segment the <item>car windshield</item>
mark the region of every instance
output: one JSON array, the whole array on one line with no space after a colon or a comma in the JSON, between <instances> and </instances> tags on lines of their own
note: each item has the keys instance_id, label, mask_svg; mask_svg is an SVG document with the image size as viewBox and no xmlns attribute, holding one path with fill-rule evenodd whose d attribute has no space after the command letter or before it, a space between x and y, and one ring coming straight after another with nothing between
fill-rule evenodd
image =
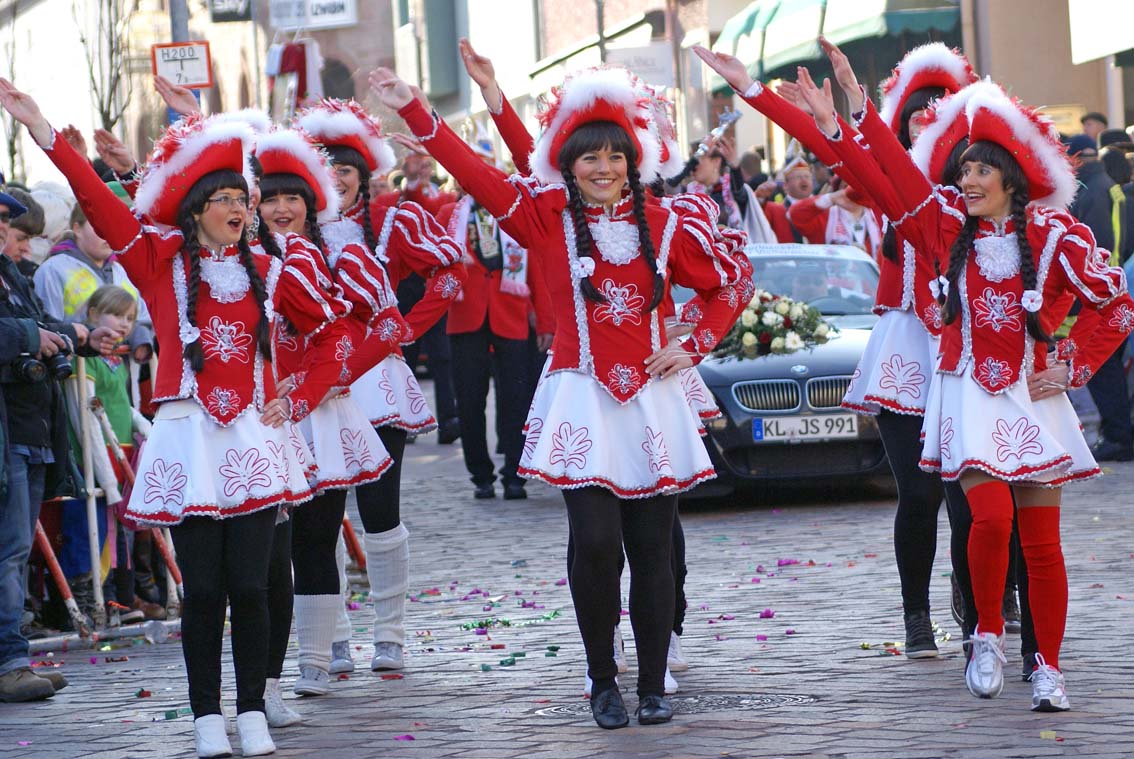
<instances>
[{"instance_id":1,"label":"car windshield","mask_svg":"<svg viewBox=\"0 0 1134 759\"><path fill-rule=\"evenodd\" d=\"M755 256L751 258L753 265L753 278L757 286L772 293L808 303L825 315L833 316L870 313L874 303L878 280L877 269L869 261L838 257L787 257Z\"/></svg>"},{"instance_id":2,"label":"car windshield","mask_svg":"<svg viewBox=\"0 0 1134 759\"><path fill-rule=\"evenodd\" d=\"M813 306L826 316L861 315L869 314L874 304L879 277L877 268L869 260L842 256L802 256L759 254L749 255L753 266L753 279L757 286L772 293L803 301ZM686 287L674 286L673 296L676 303L683 304L693 296L693 292Z\"/></svg>"}]
</instances>

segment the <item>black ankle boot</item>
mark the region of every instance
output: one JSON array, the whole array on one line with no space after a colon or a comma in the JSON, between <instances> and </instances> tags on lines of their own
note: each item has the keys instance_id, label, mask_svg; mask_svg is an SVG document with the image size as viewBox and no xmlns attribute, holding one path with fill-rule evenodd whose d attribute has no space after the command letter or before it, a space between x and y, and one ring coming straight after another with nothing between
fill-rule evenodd
<instances>
[{"instance_id":1,"label":"black ankle boot","mask_svg":"<svg viewBox=\"0 0 1134 759\"><path fill-rule=\"evenodd\" d=\"M637 713L638 722L642 725L661 724L671 720L673 716L673 710L668 700L663 695L650 694L641 696Z\"/></svg>"},{"instance_id":2,"label":"black ankle boot","mask_svg":"<svg viewBox=\"0 0 1134 759\"><path fill-rule=\"evenodd\" d=\"M617 729L629 725L629 718L620 692L617 687L613 687L594 695L591 700L592 715L596 723L603 729Z\"/></svg>"}]
</instances>

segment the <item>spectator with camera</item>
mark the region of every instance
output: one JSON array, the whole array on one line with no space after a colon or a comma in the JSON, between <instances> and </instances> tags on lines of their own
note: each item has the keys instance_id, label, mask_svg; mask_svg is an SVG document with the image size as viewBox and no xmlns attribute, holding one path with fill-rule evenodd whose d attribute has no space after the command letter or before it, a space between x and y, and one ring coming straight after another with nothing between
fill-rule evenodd
<instances>
[{"instance_id":1,"label":"spectator with camera","mask_svg":"<svg viewBox=\"0 0 1134 759\"><path fill-rule=\"evenodd\" d=\"M20 630L25 594L24 573L42 500L78 491L72 471L61 381L71 374L70 354L76 350L83 354L110 353L121 336L104 326L90 332L85 326L54 321L45 312L30 283L9 257L0 255L0 322L5 340L0 341L0 397L7 414L3 434L5 450L3 501L0 505L0 701L26 701L48 698L67 681L53 671L48 679L31 672L28 645ZM7 242L10 218L23 214L26 208L10 195L0 192L0 246Z\"/></svg>"},{"instance_id":2,"label":"spectator with camera","mask_svg":"<svg viewBox=\"0 0 1134 759\"><path fill-rule=\"evenodd\" d=\"M21 273L28 277L32 277L39 264L32 258L32 239L42 234L44 229L44 211L31 194L15 188L8 188L7 193L26 208L25 212L11 219L9 224L10 228L3 249L4 255L16 262Z\"/></svg>"}]
</instances>

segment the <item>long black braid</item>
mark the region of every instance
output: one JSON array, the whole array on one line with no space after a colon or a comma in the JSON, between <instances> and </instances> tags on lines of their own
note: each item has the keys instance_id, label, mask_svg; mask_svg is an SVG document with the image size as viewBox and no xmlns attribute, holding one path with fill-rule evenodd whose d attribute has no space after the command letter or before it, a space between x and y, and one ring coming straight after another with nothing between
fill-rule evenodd
<instances>
[{"instance_id":1,"label":"long black braid","mask_svg":"<svg viewBox=\"0 0 1134 759\"><path fill-rule=\"evenodd\" d=\"M663 274L657 270L656 255L646 217L645 208L646 204L645 191L641 183L639 169L634 161L628 163L627 178L632 194L634 206L634 212L639 234L639 244L644 258L653 276L653 291L647 312L654 310L661 301L665 291L665 283Z\"/></svg>"},{"instance_id":2,"label":"long black braid","mask_svg":"<svg viewBox=\"0 0 1134 759\"><path fill-rule=\"evenodd\" d=\"M326 259L326 250L324 241L322 237L316 211L313 204L307 205L305 222L307 237L323 255Z\"/></svg>"},{"instance_id":3,"label":"long black braid","mask_svg":"<svg viewBox=\"0 0 1134 759\"><path fill-rule=\"evenodd\" d=\"M594 248L594 243L590 233L582 198L577 186L575 178L570 166L561 164L560 168L569 196L569 207L574 225L576 254L578 258L593 258ZM606 297L596 289L589 277L585 277L580 280L580 290L586 299L596 302L603 303L607 302Z\"/></svg>"},{"instance_id":4,"label":"long black braid","mask_svg":"<svg viewBox=\"0 0 1134 759\"><path fill-rule=\"evenodd\" d=\"M1024 290L1035 290L1037 285L1037 274L1033 254L1027 238L1027 222L1026 209L1028 202L1027 192L1018 189L1012 194L1011 213L1020 255L1020 272ZM1026 322L1028 334L1037 342L1054 343L1054 339L1044 331L1041 325L1038 312L1026 311Z\"/></svg>"},{"instance_id":5,"label":"long black braid","mask_svg":"<svg viewBox=\"0 0 1134 759\"><path fill-rule=\"evenodd\" d=\"M184 253L187 257L187 286L186 319L191 328L196 328L196 313L201 277L201 267L200 258L201 246L197 236L199 226L191 214L186 214L187 218L181 220L181 229L185 236ZM188 361L192 370L197 374L204 369L204 356L201 339L185 344L183 351L183 358Z\"/></svg>"},{"instance_id":6,"label":"long black braid","mask_svg":"<svg viewBox=\"0 0 1134 759\"><path fill-rule=\"evenodd\" d=\"M266 313L266 305L268 298L267 287L256 266L252 252L247 240L242 236L238 244L241 261L247 274L260 316L257 326L257 344L262 356L267 360L271 360L271 345L270 326Z\"/></svg>"},{"instance_id":7,"label":"long black braid","mask_svg":"<svg viewBox=\"0 0 1134 759\"><path fill-rule=\"evenodd\" d=\"M964 268L969 252L973 246L979 224L980 218L976 216L968 216L962 229L951 247L949 263L945 275L948 282L948 295L943 290L938 296L938 303L942 305L942 323L951 324L959 315L961 307L959 288L957 284L963 273Z\"/></svg>"},{"instance_id":8,"label":"long black braid","mask_svg":"<svg viewBox=\"0 0 1134 759\"><path fill-rule=\"evenodd\" d=\"M259 227L260 233L259 238L261 245L267 254L282 261L284 257L284 253L279 246L276 235L270 228L264 220L258 208L257 213L259 221Z\"/></svg>"},{"instance_id":9,"label":"long black braid","mask_svg":"<svg viewBox=\"0 0 1134 759\"><path fill-rule=\"evenodd\" d=\"M361 181L359 191L359 198L362 203L362 211L363 221L362 225L364 237L368 250L372 251L376 251L377 247L377 240L374 235L370 209L369 176L367 172L366 178Z\"/></svg>"}]
</instances>

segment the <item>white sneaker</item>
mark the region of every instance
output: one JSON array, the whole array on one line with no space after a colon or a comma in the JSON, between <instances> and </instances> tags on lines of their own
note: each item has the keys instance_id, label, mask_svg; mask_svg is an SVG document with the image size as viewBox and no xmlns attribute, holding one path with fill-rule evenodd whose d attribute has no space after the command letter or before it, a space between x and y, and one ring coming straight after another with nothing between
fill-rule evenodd
<instances>
[{"instance_id":1,"label":"white sneaker","mask_svg":"<svg viewBox=\"0 0 1134 759\"><path fill-rule=\"evenodd\" d=\"M682 672L688 670L689 666L683 655L681 639L676 632L671 632L671 636L667 658L667 664L670 671L675 672Z\"/></svg>"},{"instance_id":2,"label":"white sneaker","mask_svg":"<svg viewBox=\"0 0 1134 759\"><path fill-rule=\"evenodd\" d=\"M1003 687L1003 666L1007 663L1004 651L1004 638L991 633L982 633L978 631L970 639L972 653L966 669L966 684L971 694L980 698L993 698L999 695Z\"/></svg>"},{"instance_id":3,"label":"white sneaker","mask_svg":"<svg viewBox=\"0 0 1134 759\"><path fill-rule=\"evenodd\" d=\"M300 669L300 676L293 685L293 691L299 696L317 696L326 695L330 689L328 672L311 665L302 665Z\"/></svg>"},{"instance_id":4,"label":"white sneaker","mask_svg":"<svg viewBox=\"0 0 1134 759\"><path fill-rule=\"evenodd\" d=\"M278 678L268 678L265 683L265 712L269 726L276 728L291 726L302 721L301 715L286 704L283 699L280 689L280 682Z\"/></svg>"},{"instance_id":5,"label":"white sneaker","mask_svg":"<svg viewBox=\"0 0 1134 759\"><path fill-rule=\"evenodd\" d=\"M584 688L584 698L590 698L592 693L593 686L593 682L589 675L585 675ZM617 684L617 678L616 680L616 686Z\"/></svg>"},{"instance_id":6,"label":"white sneaker","mask_svg":"<svg viewBox=\"0 0 1134 759\"><path fill-rule=\"evenodd\" d=\"M233 753L226 734L226 721L223 715L213 714L194 719L194 732L197 756L201 758L218 757L230 757Z\"/></svg>"},{"instance_id":7,"label":"white sneaker","mask_svg":"<svg viewBox=\"0 0 1134 759\"><path fill-rule=\"evenodd\" d=\"M614 645L614 657L617 668L617 672L621 674L628 672L628 666L625 655L625 645L621 633L620 626L616 625L614 629L614 635L613 639Z\"/></svg>"},{"instance_id":8,"label":"white sneaker","mask_svg":"<svg viewBox=\"0 0 1134 759\"><path fill-rule=\"evenodd\" d=\"M403 646L397 643L385 642L375 643L375 653L371 662L371 671L392 670L399 670L404 669L404 659Z\"/></svg>"},{"instance_id":9,"label":"white sneaker","mask_svg":"<svg viewBox=\"0 0 1134 759\"><path fill-rule=\"evenodd\" d=\"M1036 654L1037 666L1030 678L1033 688L1032 711L1047 712L1067 711L1071 708L1066 693L1064 677L1060 671L1047 664L1041 654Z\"/></svg>"},{"instance_id":10,"label":"white sneaker","mask_svg":"<svg viewBox=\"0 0 1134 759\"><path fill-rule=\"evenodd\" d=\"M259 756L271 754L276 751L276 747L269 733L267 720L264 712L256 711L243 712L237 716L237 729L239 734L243 756Z\"/></svg>"},{"instance_id":11,"label":"white sneaker","mask_svg":"<svg viewBox=\"0 0 1134 759\"><path fill-rule=\"evenodd\" d=\"M329 667L329 674L335 675L347 673L351 673L355 671L355 663L351 655L350 646L350 641L340 641L332 643L331 661Z\"/></svg>"},{"instance_id":12,"label":"white sneaker","mask_svg":"<svg viewBox=\"0 0 1134 759\"><path fill-rule=\"evenodd\" d=\"M671 673L670 667L667 667L664 679L664 694L668 696L678 693L679 689L678 683Z\"/></svg>"}]
</instances>

